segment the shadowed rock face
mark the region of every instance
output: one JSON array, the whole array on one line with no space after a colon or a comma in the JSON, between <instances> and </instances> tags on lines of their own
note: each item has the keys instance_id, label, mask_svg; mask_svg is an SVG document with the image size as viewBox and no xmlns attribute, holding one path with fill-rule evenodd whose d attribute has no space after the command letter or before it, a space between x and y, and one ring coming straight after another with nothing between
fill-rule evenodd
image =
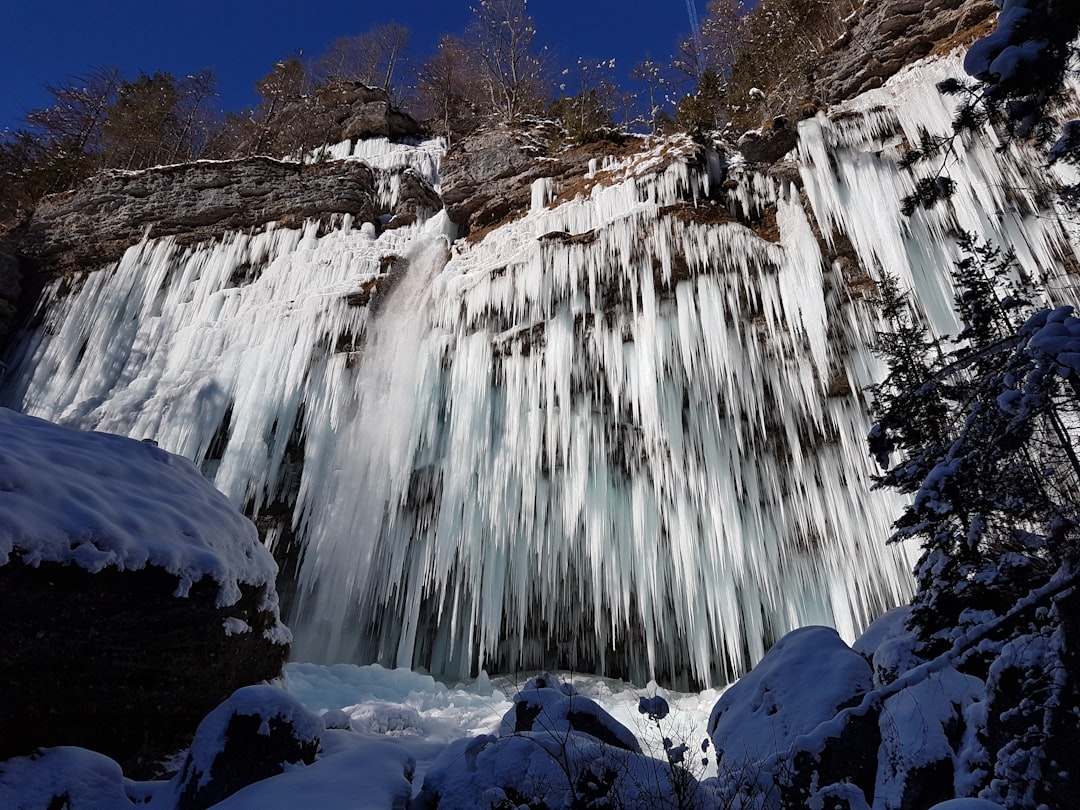
<instances>
[{"instance_id":1,"label":"shadowed rock face","mask_svg":"<svg viewBox=\"0 0 1080 810\"><path fill-rule=\"evenodd\" d=\"M4 243L0 243L0 347L2 347L15 321L22 292L22 284L23 276L17 259L14 254L5 249Z\"/></svg>"},{"instance_id":2,"label":"shadowed rock face","mask_svg":"<svg viewBox=\"0 0 1080 810\"><path fill-rule=\"evenodd\" d=\"M198 162L138 172L108 171L95 176L73 191L49 197L41 201L18 245L20 253L45 263L52 272L85 269L118 260L126 249L140 240L147 231L154 237L177 235L187 244L216 238L228 231L259 227L273 221L286 226L302 223L306 219L349 213L359 221L374 221L377 216L375 175L369 167L358 161L337 161L304 165L259 157L223 162Z\"/></svg>"},{"instance_id":3,"label":"shadowed rock face","mask_svg":"<svg viewBox=\"0 0 1080 810\"><path fill-rule=\"evenodd\" d=\"M936 51L944 52L971 39L980 25L986 22L997 10L993 0L883 0L865 4L852 16L847 33L831 47L822 62L818 87L821 101L831 104L849 99L865 91L879 87L902 68Z\"/></svg>"},{"instance_id":4,"label":"shadowed rock face","mask_svg":"<svg viewBox=\"0 0 1080 810\"><path fill-rule=\"evenodd\" d=\"M176 597L177 577L155 567L126 572L109 567L95 574L72 565L45 563L33 568L14 560L0 568L0 650L0 759L30 753L39 746L78 745L115 758L129 777L146 778L155 774L157 763L188 745L202 717L239 687L277 676L287 656L289 646L266 639L263 632L276 626L276 615L266 607L264 588L242 585L242 600L227 608L216 607L218 584L206 578L195 584L186 597ZM240 632L225 630L227 618L243 621L251 630Z\"/></svg>"}]
</instances>

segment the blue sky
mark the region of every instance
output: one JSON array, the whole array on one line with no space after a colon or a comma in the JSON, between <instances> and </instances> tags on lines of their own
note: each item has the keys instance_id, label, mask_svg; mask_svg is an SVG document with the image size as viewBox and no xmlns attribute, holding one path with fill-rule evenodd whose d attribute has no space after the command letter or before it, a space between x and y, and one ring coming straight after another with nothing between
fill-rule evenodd
<instances>
[{"instance_id":1,"label":"blue sky","mask_svg":"<svg viewBox=\"0 0 1080 810\"><path fill-rule=\"evenodd\" d=\"M314 3L301 0L83 0L0 0L0 75L4 84L0 99L0 129L17 127L25 113L50 102L44 84L59 84L96 66L118 65L126 77L136 77L139 71L168 70L179 77L208 66L216 71L224 109L238 109L256 100L253 85L280 57L299 50L317 56L337 36L356 34L392 19L409 27L411 51L421 57L431 52L440 33L460 33L470 21L469 0L420 0L405 3L331 0ZM649 52L657 59L666 59L689 30L686 0L645 0L632 4L625 0L531 0L529 7L537 22L538 40L556 50L562 63L573 65L578 57L617 59L617 77L623 81L633 64ZM706 0L696 0L696 9L703 14Z\"/></svg>"}]
</instances>

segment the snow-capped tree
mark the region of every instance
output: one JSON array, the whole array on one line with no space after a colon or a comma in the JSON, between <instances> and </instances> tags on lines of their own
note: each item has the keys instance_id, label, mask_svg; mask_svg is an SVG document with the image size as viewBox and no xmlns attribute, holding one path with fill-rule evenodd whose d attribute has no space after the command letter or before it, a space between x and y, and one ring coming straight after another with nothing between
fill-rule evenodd
<instances>
[{"instance_id":1,"label":"snow-capped tree","mask_svg":"<svg viewBox=\"0 0 1080 810\"><path fill-rule=\"evenodd\" d=\"M881 333L876 347L890 369L887 378L874 389L876 423L870 435L870 448L885 471L876 484L913 495L913 501L896 524L894 539L919 538L925 550L916 571L919 586L913 614L929 653L939 652L966 623L980 620L978 610L997 610L1043 583L1075 556L1080 532L1080 377L1072 365L1071 352L1080 352L1080 323L1069 308L1031 313L1028 287L1016 288L1014 265L1009 255L965 239L965 255L954 268L956 312L964 327L959 336L943 345L932 342L907 307L894 282L882 284L882 314L891 327Z\"/></svg>"}]
</instances>

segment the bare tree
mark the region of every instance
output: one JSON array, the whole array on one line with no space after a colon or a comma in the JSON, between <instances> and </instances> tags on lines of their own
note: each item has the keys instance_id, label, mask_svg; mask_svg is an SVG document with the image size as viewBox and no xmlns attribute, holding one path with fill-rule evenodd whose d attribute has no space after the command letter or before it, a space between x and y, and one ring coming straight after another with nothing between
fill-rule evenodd
<instances>
[{"instance_id":1,"label":"bare tree","mask_svg":"<svg viewBox=\"0 0 1080 810\"><path fill-rule=\"evenodd\" d=\"M359 81L371 86L383 89L396 101L400 99L402 89L400 85L401 67L406 55L409 36L409 28L392 21L355 36L341 37L333 41L325 53L312 65L311 72L316 81L335 79Z\"/></svg>"},{"instance_id":2,"label":"bare tree","mask_svg":"<svg viewBox=\"0 0 1080 810\"><path fill-rule=\"evenodd\" d=\"M701 26L701 34L704 68L714 70L722 77L728 74L740 51L745 35L743 20L746 14L746 8L741 0L710 0L707 6L707 15Z\"/></svg>"},{"instance_id":3,"label":"bare tree","mask_svg":"<svg viewBox=\"0 0 1080 810\"><path fill-rule=\"evenodd\" d=\"M73 77L66 85L47 85L46 89L53 97L53 105L29 113L26 120L36 130L42 132L43 140L78 155L85 155L96 150L102 125L122 83L121 73L117 67L99 67L84 75Z\"/></svg>"},{"instance_id":4,"label":"bare tree","mask_svg":"<svg viewBox=\"0 0 1080 810\"><path fill-rule=\"evenodd\" d=\"M669 84L666 67L652 59L651 55L646 52L646 58L636 63L629 74L629 78L641 82L644 86L644 98L647 102L647 110L643 116L638 112L638 121L644 120L652 133L656 132L658 118L665 106L666 99L664 95L664 90ZM636 106L640 110L640 101Z\"/></svg>"},{"instance_id":5,"label":"bare tree","mask_svg":"<svg viewBox=\"0 0 1080 810\"><path fill-rule=\"evenodd\" d=\"M527 0L479 0L479 4L471 9L474 18L468 32L468 38L475 47L483 66L492 111L504 120L510 121L540 108L544 98L544 54L533 47L536 31L534 21L527 11Z\"/></svg>"},{"instance_id":6,"label":"bare tree","mask_svg":"<svg viewBox=\"0 0 1080 810\"><path fill-rule=\"evenodd\" d=\"M187 76L178 85L179 96L177 106L178 131L172 158L174 162L179 159L193 159L199 157L209 138L212 128L212 114L208 108L208 100L217 95L216 78L211 68L204 68L196 73Z\"/></svg>"},{"instance_id":7,"label":"bare tree","mask_svg":"<svg viewBox=\"0 0 1080 810\"><path fill-rule=\"evenodd\" d=\"M443 36L439 41L436 53L423 64L417 74L417 90L422 109L425 115L437 122L449 143L455 135L466 134L476 127L484 97L484 88L479 80L480 68L473 53L461 39L451 36Z\"/></svg>"}]
</instances>

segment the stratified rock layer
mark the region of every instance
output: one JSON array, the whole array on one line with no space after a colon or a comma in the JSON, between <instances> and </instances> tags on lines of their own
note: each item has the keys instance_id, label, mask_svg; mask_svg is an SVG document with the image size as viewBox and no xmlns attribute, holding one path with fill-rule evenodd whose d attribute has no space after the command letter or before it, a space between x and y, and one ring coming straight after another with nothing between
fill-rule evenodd
<instances>
[{"instance_id":1,"label":"stratified rock layer","mask_svg":"<svg viewBox=\"0 0 1080 810\"><path fill-rule=\"evenodd\" d=\"M20 253L45 262L51 271L87 269L114 261L148 233L155 237L176 235L189 244L216 238L229 231L250 229L274 222L286 227L299 225L306 219L349 214L359 221L374 221L377 216L376 176L366 164L358 161L319 162L305 165L259 157L234 161L190 163L137 172L107 171L93 177L74 191L49 197L41 202L19 244Z\"/></svg>"},{"instance_id":2,"label":"stratified rock layer","mask_svg":"<svg viewBox=\"0 0 1080 810\"><path fill-rule=\"evenodd\" d=\"M441 170L442 198L450 218L465 234L487 229L526 213L530 208L533 182L544 177L565 181L575 177L581 183L588 173L590 161L603 159L606 155L634 153L641 148L640 140L631 138L626 143L604 142L568 147L565 143L565 133L550 121L518 128L500 127L480 131L454 144L445 156Z\"/></svg>"},{"instance_id":3,"label":"stratified rock layer","mask_svg":"<svg viewBox=\"0 0 1080 810\"><path fill-rule=\"evenodd\" d=\"M902 68L934 52L941 53L971 40L997 10L992 0L885 0L866 4L850 18L848 32L824 54L817 86L820 99L829 105L845 101L863 92L880 87Z\"/></svg>"}]
</instances>

